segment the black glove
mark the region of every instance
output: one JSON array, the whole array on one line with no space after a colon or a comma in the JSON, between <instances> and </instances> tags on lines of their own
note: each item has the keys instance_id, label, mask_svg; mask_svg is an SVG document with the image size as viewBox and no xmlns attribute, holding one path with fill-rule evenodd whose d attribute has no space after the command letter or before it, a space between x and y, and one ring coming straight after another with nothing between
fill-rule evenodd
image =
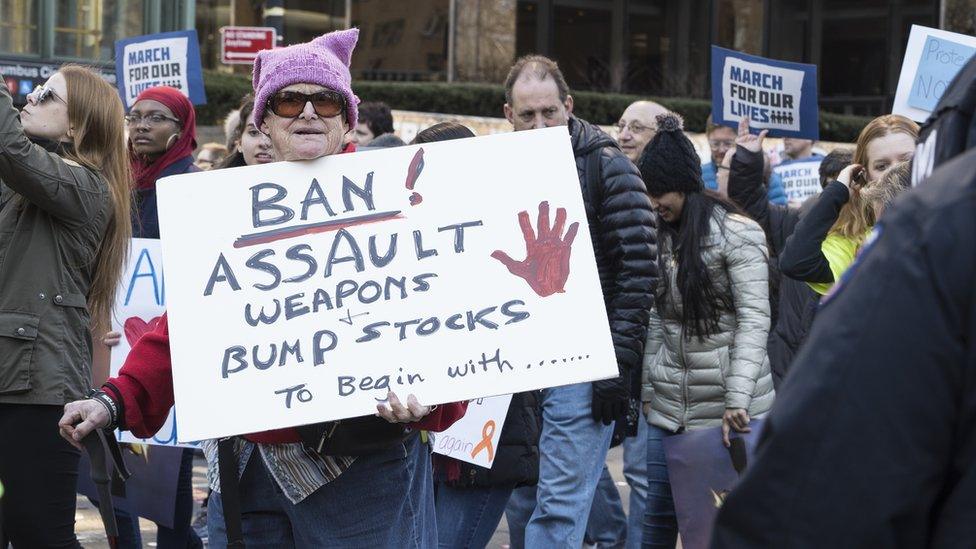
<instances>
[{"instance_id":1,"label":"black glove","mask_svg":"<svg viewBox=\"0 0 976 549\"><path fill-rule=\"evenodd\" d=\"M594 421L601 422L605 425L609 425L616 420L626 418L628 412L630 393L628 380L623 375L615 378L592 382L593 393L592 400L592 416Z\"/></svg>"}]
</instances>

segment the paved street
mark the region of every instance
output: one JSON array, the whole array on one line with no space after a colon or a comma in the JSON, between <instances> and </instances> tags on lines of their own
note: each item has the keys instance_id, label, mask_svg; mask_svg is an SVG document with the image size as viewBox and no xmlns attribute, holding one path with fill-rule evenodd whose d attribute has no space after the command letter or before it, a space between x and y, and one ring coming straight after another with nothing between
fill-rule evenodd
<instances>
[{"instance_id":1,"label":"paved street","mask_svg":"<svg viewBox=\"0 0 976 549\"><path fill-rule=\"evenodd\" d=\"M97 509L92 506L84 496L78 496L78 510L76 516L76 532L81 543L85 548L100 549L109 549ZM622 449L618 447L611 450L608 459L609 469L619 488L622 499L626 510L629 499L629 488L623 480L622 467ZM202 457L198 457L194 465L194 500L197 507L206 495L207 488L206 477L206 464ZM489 546L492 549L508 548L508 526L503 518ZM146 547L155 547L155 525L143 518L140 522L143 540Z\"/></svg>"}]
</instances>

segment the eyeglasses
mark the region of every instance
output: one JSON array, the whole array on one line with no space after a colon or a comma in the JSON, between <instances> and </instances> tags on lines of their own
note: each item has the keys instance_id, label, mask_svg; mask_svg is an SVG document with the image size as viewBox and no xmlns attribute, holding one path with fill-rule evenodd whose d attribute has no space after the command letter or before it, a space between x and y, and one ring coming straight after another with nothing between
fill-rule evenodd
<instances>
[{"instance_id":1,"label":"eyeglasses","mask_svg":"<svg viewBox=\"0 0 976 549\"><path fill-rule=\"evenodd\" d=\"M728 149L734 146L734 140L709 140L708 142L711 149L714 150L718 150L723 148Z\"/></svg>"},{"instance_id":2,"label":"eyeglasses","mask_svg":"<svg viewBox=\"0 0 976 549\"><path fill-rule=\"evenodd\" d=\"M181 124L180 120L157 112L156 112L143 115L132 113L129 114L124 117L125 122L130 126L137 126L144 122L145 122L150 126L157 126L162 124L167 121L173 122L179 125Z\"/></svg>"},{"instance_id":3,"label":"eyeglasses","mask_svg":"<svg viewBox=\"0 0 976 549\"><path fill-rule=\"evenodd\" d=\"M66 105L66 101L62 98L50 87L43 85L37 85L31 94L35 98L36 104L40 105L52 98L59 100Z\"/></svg>"},{"instance_id":4,"label":"eyeglasses","mask_svg":"<svg viewBox=\"0 0 976 549\"><path fill-rule=\"evenodd\" d=\"M629 124L619 123L616 126L619 132L623 132L625 128L634 134L641 134L648 131L653 131L655 128L651 126L646 126L639 123L635 121L631 121Z\"/></svg>"},{"instance_id":5,"label":"eyeglasses","mask_svg":"<svg viewBox=\"0 0 976 549\"><path fill-rule=\"evenodd\" d=\"M288 91L283 91L275 94L268 100L267 105L275 115L285 118L296 118L303 112L307 103L311 102L316 115L326 118L332 118L344 112L346 108L345 99L339 94L329 91L318 92L310 94Z\"/></svg>"}]
</instances>

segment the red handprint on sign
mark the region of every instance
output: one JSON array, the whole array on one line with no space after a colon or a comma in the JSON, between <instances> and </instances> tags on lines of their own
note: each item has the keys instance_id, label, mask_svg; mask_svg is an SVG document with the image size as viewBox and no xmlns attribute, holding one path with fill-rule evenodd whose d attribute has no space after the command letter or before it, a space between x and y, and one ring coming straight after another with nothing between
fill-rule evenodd
<instances>
[{"instance_id":1,"label":"red handprint on sign","mask_svg":"<svg viewBox=\"0 0 976 549\"><path fill-rule=\"evenodd\" d=\"M570 271L570 260L571 248L580 224L576 221L570 225L564 237L560 237L566 221L567 215L565 208L557 208L554 227L549 227L549 203L544 201L539 204L539 213L537 229L538 235L534 234L527 211L523 211L518 214L519 223L526 243L526 258L522 261L516 261L503 251L497 250L490 255L505 265L512 274L524 279L538 295L544 297L557 293L562 293Z\"/></svg>"}]
</instances>

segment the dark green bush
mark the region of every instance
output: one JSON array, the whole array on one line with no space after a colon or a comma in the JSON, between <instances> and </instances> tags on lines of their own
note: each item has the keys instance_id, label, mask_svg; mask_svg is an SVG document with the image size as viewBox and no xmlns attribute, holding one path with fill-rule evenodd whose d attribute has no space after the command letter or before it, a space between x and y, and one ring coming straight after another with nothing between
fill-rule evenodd
<instances>
[{"instance_id":1,"label":"dark green bush","mask_svg":"<svg viewBox=\"0 0 976 549\"><path fill-rule=\"evenodd\" d=\"M356 94L365 101L382 101L394 108L403 110L501 118L504 92L501 85L463 83L395 82L357 81L355 87ZM653 97L580 91L574 93L576 115L597 124L614 124L627 106L637 99L651 99L682 115L687 129L693 132L703 132L711 106L708 100L671 97ZM218 124L229 110L237 107L241 97L251 90L250 79L242 75L230 75L208 71L204 76L208 104L197 109L199 124ZM871 118L820 112L820 138L825 141L853 142L862 128Z\"/></svg>"}]
</instances>

